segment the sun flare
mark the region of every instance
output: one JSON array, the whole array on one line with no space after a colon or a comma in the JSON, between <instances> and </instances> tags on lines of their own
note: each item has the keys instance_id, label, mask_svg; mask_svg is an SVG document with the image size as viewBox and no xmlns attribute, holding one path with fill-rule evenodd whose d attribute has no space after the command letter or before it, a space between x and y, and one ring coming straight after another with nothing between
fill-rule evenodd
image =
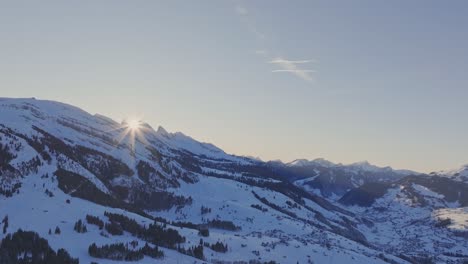
<instances>
[{"instance_id":1,"label":"sun flare","mask_svg":"<svg viewBox=\"0 0 468 264\"><path fill-rule=\"evenodd\" d=\"M127 123L129 129L134 130L138 130L140 127L140 121L136 120L129 120Z\"/></svg>"},{"instance_id":2,"label":"sun flare","mask_svg":"<svg viewBox=\"0 0 468 264\"><path fill-rule=\"evenodd\" d=\"M138 148L137 147L138 143L145 145L149 145L150 144L147 140L145 136L150 130L147 126L145 126L141 119L125 119L119 126L109 131L118 131L117 140L119 145L122 144L127 146L132 152L134 156Z\"/></svg>"}]
</instances>

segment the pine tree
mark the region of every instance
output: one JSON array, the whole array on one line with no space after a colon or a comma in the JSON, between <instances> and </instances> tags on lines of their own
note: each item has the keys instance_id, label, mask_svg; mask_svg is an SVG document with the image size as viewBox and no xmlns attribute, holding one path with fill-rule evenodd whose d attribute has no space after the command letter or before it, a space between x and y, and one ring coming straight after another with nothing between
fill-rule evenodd
<instances>
[{"instance_id":1,"label":"pine tree","mask_svg":"<svg viewBox=\"0 0 468 264\"><path fill-rule=\"evenodd\" d=\"M193 256L199 259L204 260L204 258L203 245L199 245L193 248Z\"/></svg>"},{"instance_id":2,"label":"pine tree","mask_svg":"<svg viewBox=\"0 0 468 264\"><path fill-rule=\"evenodd\" d=\"M79 233L85 233L87 232L87 228L85 224L83 223L81 219L77 221L74 226L74 230Z\"/></svg>"},{"instance_id":3,"label":"pine tree","mask_svg":"<svg viewBox=\"0 0 468 264\"><path fill-rule=\"evenodd\" d=\"M3 234L6 234L9 223L8 220L8 215L6 215L3 220L2 222L3 224Z\"/></svg>"}]
</instances>

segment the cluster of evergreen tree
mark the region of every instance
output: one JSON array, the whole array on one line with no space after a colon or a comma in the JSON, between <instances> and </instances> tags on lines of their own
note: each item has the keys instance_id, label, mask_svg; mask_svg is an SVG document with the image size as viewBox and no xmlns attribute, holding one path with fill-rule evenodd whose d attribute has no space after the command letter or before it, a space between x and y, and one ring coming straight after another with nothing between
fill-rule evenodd
<instances>
[{"instance_id":1,"label":"cluster of evergreen tree","mask_svg":"<svg viewBox=\"0 0 468 264\"><path fill-rule=\"evenodd\" d=\"M90 215L86 215L86 220L88 224L92 224L98 226L100 230L104 228L104 222L98 217Z\"/></svg>"},{"instance_id":2,"label":"cluster of evergreen tree","mask_svg":"<svg viewBox=\"0 0 468 264\"><path fill-rule=\"evenodd\" d=\"M156 217L155 220L159 221L157 222L162 222L166 224L171 224L171 225L183 228L186 228L198 230L199 232L198 234L201 236L208 237L209 235L209 229L208 229L206 224L197 224L190 222L174 221L170 222L165 219L160 217Z\"/></svg>"},{"instance_id":3,"label":"cluster of evergreen tree","mask_svg":"<svg viewBox=\"0 0 468 264\"><path fill-rule=\"evenodd\" d=\"M133 219L129 218L126 216L121 214L111 213L106 211L104 214L111 222L119 223L123 230L135 235L138 236L139 234L144 228Z\"/></svg>"},{"instance_id":4,"label":"cluster of evergreen tree","mask_svg":"<svg viewBox=\"0 0 468 264\"><path fill-rule=\"evenodd\" d=\"M8 145L7 144L3 145L0 141L0 170L6 169L11 170L13 169L9 163L12 159L13 160L16 156L10 152L10 149Z\"/></svg>"},{"instance_id":5,"label":"cluster of evergreen tree","mask_svg":"<svg viewBox=\"0 0 468 264\"><path fill-rule=\"evenodd\" d=\"M105 224L105 228L108 233L112 235L123 235L123 229L119 223L113 221L109 221L111 222Z\"/></svg>"},{"instance_id":6,"label":"cluster of evergreen tree","mask_svg":"<svg viewBox=\"0 0 468 264\"><path fill-rule=\"evenodd\" d=\"M223 243L219 241L218 240L215 244L211 244L207 242L203 242L202 238L201 240L200 238L200 245L204 245L206 247L210 248L214 251L222 253L226 253L228 250L228 245Z\"/></svg>"},{"instance_id":7,"label":"cluster of evergreen tree","mask_svg":"<svg viewBox=\"0 0 468 264\"><path fill-rule=\"evenodd\" d=\"M143 259L144 255L140 250L131 250L128 246L121 243L106 245L99 247L94 243L89 246L88 251L89 255L96 258L101 258L114 260L127 261L137 261Z\"/></svg>"},{"instance_id":8,"label":"cluster of evergreen tree","mask_svg":"<svg viewBox=\"0 0 468 264\"><path fill-rule=\"evenodd\" d=\"M153 223L148 226L145 230L144 235L144 239L155 244L171 248L175 248L176 245L185 242L185 238L179 234L177 230L170 228L164 228L157 223Z\"/></svg>"},{"instance_id":9,"label":"cluster of evergreen tree","mask_svg":"<svg viewBox=\"0 0 468 264\"><path fill-rule=\"evenodd\" d=\"M143 209L158 210L166 210L171 208L175 206L181 207L192 203L192 198L183 196L175 195L174 193L166 191L156 191L152 189L146 188L142 188L137 191L132 191L132 205L137 208Z\"/></svg>"},{"instance_id":10,"label":"cluster of evergreen tree","mask_svg":"<svg viewBox=\"0 0 468 264\"><path fill-rule=\"evenodd\" d=\"M39 156L36 155L35 157L28 161L24 161L19 164L19 171L20 171L22 175L27 175L34 172L35 173L37 174L38 172L38 168L43 165L39 157Z\"/></svg>"},{"instance_id":11,"label":"cluster of evergreen tree","mask_svg":"<svg viewBox=\"0 0 468 264\"><path fill-rule=\"evenodd\" d=\"M206 207L202 206L201 207L201 213L202 215L206 214L211 213L211 208Z\"/></svg>"},{"instance_id":12,"label":"cluster of evergreen tree","mask_svg":"<svg viewBox=\"0 0 468 264\"><path fill-rule=\"evenodd\" d=\"M203 244L199 244L199 245L188 248L190 249L186 249L184 248L179 246L177 249L177 251L183 254L187 255L192 256L201 260L205 260Z\"/></svg>"},{"instance_id":13,"label":"cluster of evergreen tree","mask_svg":"<svg viewBox=\"0 0 468 264\"><path fill-rule=\"evenodd\" d=\"M241 227L235 225L232 221L229 221L221 220L214 219L207 222L206 225L213 228L222 229L232 231L237 231L241 230Z\"/></svg>"},{"instance_id":14,"label":"cluster of evergreen tree","mask_svg":"<svg viewBox=\"0 0 468 264\"><path fill-rule=\"evenodd\" d=\"M142 248L138 249L131 249L128 244L119 243L115 244L105 245L99 247L94 243L89 246L88 251L89 255L96 258L102 258L114 260L135 261L141 260L145 255L154 258L164 258L164 252L160 250L157 246L153 247L146 243ZM130 245L134 248L136 247L136 243Z\"/></svg>"},{"instance_id":15,"label":"cluster of evergreen tree","mask_svg":"<svg viewBox=\"0 0 468 264\"><path fill-rule=\"evenodd\" d=\"M19 189L21 188L21 183L15 183L14 185L8 188L4 188L0 187L0 194L5 196L6 197L10 197L15 193L19 193ZM0 174L1 176L2 172L0 169Z\"/></svg>"},{"instance_id":16,"label":"cluster of evergreen tree","mask_svg":"<svg viewBox=\"0 0 468 264\"><path fill-rule=\"evenodd\" d=\"M202 260L205 259L203 251L203 243L188 249L182 247L178 244L185 243L185 237L181 236L178 231L170 228L166 228L167 220L163 219L164 226L156 222L151 224L147 227L124 215L115 213L105 212L105 216L109 219L110 223L106 223L98 217L90 215L86 215L86 221L90 224L94 224L101 228L105 228L110 234L120 234L126 231L139 238L156 245L155 249L147 244L139 250L131 250L128 245L118 244L107 245L100 247L93 243L89 248L89 254L94 257L101 258L107 258L117 260L139 260L145 255L155 258L160 258L164 256L163 252L158 249L158 246L166 247L178 250L180 253L192 256ZM231 230L239 230L239 228L229 221L216 220L212 220L204 225L198 225L191 223L178 223L181 225L201 230L209 235L209 231L207 225L222 229ZM228 248L227 244L218 242L212 245L205 242L206 246L217 252L227 252ZM80 220L75 223L75 230L78 232L85 230L85 224Z\"/></svg>"},{"instance_id":17,"label":"cluster of evergreen tree","mask_svg":"<svg viewBox=\"0 0 468 264\"><path fill-rule=\"evenodd\" d=\"M216 244L211 244L210 247L212 250L217 252L224 253L228 251L228 245L218 241L218 242L214 243Z\"/></svg>"},{"instance_id":18,"label":"cluster of evergreen tree","mask_svg":"<svg viewBox=\"0 0 468 264\"><path fill-rule=\"evenodd\" d=\"M180 227L183 228L196 229L200 229L200 225L199 224L195 224L191 222L184 222L180 221L174 222L176 221L169 222L167 221L163 223L168 223L174 226Z\"/></svg>"},{"instance_id":19,"label":"cluster of evergreen tree","mask_svg":"<svg viewBox=\"0 0 468 264\"><path fill-rule=\"evenodd\" d=\"M209 220L202 224L195 224L191 222L173 222L175 221L169 222L164 219L162 219L164 223L169 223L174 226L186 228L195 229L199 231L199 235L205 236L209 236L209 232L208 227L232 231L237 231L241 230L241 226L236 226L232 221L220 220L217 219Z\"/></svg>"},{"instance_id":20,"label":"cluster of evergreen tree","mask_svg":"<svg viewBox=\"0 0 468 264\"><path fill-rule=\"evenodd\" d=\"M119 227L135 236L140 238L153 244L175 249L177 244L185 242L185 237L181 236L178 231L170 228L165 228L156 222L146 227L139 224L133 219L129 218L125 215L106 212L105 211L105 215L109 218L110 221L119 225Z\"/></svg>"},{"instance_id":21,"label":"cluster of evergreen tree","mask_svg":"<svg viewBox=\"0 0 468 264\"><path fill-rule=\"evenodd\" d=\"M85 233L87 232L87 228L85 224L83 223L81 219L77 221L74 226L74 230L79 233Z\"/></svg>"},{"instance_id":22,"label":"cluster of evergreen tree","mask_svg":"<svg viewBox=\"0 0 468 264\"><path fill-rule=\"evenodd\" d=\"M160 250L159 250L158 246L152 247L147 243L146 242L145 246L140 249L143 254L153 258L163 258L164 256L164 252Z\"/></svg>"},{"instance_id":23,"label":"cluster of evergreen tree","mask_svg":"<svg viewBox=\"0 0 468 264\"><path fill-rule=\"evenodd\" d=\"M60 249L56 252L50 247L47 240L40 237L37 233L28 231L22 231L21 229L13 234L9 234L0 242L0 264L23 264L27 263L34 264L78 264L80 260L72 258L66 250Z\"/></svg>"}]
</instances>

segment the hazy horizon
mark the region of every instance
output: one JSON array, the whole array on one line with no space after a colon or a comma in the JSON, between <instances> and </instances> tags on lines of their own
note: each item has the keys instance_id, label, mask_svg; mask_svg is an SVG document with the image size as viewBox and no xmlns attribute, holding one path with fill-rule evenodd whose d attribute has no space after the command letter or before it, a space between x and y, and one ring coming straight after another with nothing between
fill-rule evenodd
<instances>
[{"instance_id":1,"label":"hazy horizon","mask_svg":"<svg viewBox=\"0 0 468 264\"><path fill-rule=\"evenodd\" d=\"M339 7L327 1L298 1L294 4L278 1L259 2L237 1L209 1L207 6L192 2L143 2L137 5L124 1L37 2L15 1L0 1L0 31L4 34L0 43L0 97L32 97L63 102L79 107L93 114L98 113L120 121L127 118L143 120L155 128L160 125L170 131L179 131L200 141L212 143L228 153L285 161L321 158L345 164L366 160L375 165L426 172L456 168L468 162L468 123L463 121L468 115L467 37L466 32L468 4L462 1L443 3L434 1L392 2L363 1L356 4L344 3Z\"/></svg>"}]
</instances>

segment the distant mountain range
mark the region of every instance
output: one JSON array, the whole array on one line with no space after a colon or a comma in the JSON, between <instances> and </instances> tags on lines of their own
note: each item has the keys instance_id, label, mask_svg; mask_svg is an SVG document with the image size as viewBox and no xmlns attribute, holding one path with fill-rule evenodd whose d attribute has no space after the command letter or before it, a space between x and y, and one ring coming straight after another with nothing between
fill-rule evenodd
<instances>
[{"instance_id":1,"label":"distant mountain range","mask_svg":"<svg viewBox=\"0 0 468 264\"><path fill-rule=\"evenodd\" d=\"M141 263L466 263L468 256L468 165L456 170L438 172L428 175L407 170L395 170L389 167L379 167L363 162L346 165L334 163L323 159L294 161L289 163L274 161L265 162L258 159L228 154L212 144L200 142L179 132L171 134L161 127L155 130L148 124L142 122L138 124L120 123L101 115L92 115L76 107L58 102L41 100L0 98L0 221L0 240L0 263L27 263L37 258L46 263L111 263L131 261Z\"/></svg>"}]
</instances>

